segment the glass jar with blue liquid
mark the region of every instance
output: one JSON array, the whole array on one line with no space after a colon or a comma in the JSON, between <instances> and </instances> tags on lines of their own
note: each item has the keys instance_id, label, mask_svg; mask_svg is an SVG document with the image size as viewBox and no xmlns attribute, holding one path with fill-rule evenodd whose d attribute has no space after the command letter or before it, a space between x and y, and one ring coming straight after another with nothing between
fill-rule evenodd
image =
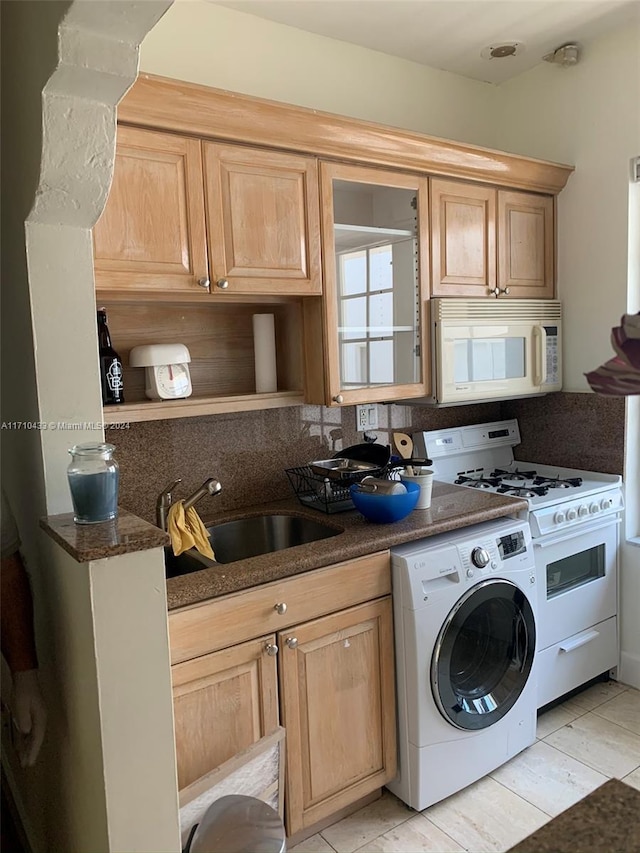
<instances>
[{"instance_id":1,"label":"glass jar with blue liquid","mask_svg":"<svg viewBox=\"0 0 640 853\"><path fill-rule=\"evenodd\" d=\"M106 443L77 444L69 450L72 458L67 471L74 511L74 521L79 524L88 524L109 521L117 518L117 509L119 478L118 462L113 458L114 446Z\"/></svg>"}]
</instances>

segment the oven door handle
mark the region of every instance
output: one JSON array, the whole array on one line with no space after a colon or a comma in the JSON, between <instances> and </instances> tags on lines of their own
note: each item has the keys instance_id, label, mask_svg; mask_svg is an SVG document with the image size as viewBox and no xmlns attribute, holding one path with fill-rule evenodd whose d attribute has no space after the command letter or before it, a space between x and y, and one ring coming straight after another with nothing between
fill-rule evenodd
<instances>
[{"instance_id":1,"label":"oven door handle","mask_svg":"<svg viewBox=\"0 0 640 853\"><path fill-rule=\"evenodd\" d=\"M610 526L615 526L621 523L620 517L612 518L598 525L590 526L586 532L583 525L579 525L574 528L572 533L552 538L546 538L543 540L533 540L534 546L542 549L562 543L574 538L577 534L587 532L589 533L604 529Z\"/></svg>"},{"instance_id":2,"label":"oven door handle","mask_svg":"<svg viewBox=\"0 0 640 853\"><path fill-rule=\"evenodd\" d=\"M600 632L596 630L591 630L571 640L567 640L559 645L560 652L567 653L585 645L600 636Z\"/></svg>"}]
</instances>

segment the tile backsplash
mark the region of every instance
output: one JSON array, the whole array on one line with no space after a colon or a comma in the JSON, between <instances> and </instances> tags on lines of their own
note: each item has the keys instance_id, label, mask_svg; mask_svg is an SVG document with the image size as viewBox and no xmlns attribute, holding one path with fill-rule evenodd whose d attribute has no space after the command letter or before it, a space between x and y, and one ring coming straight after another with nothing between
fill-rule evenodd
<instances>
[{"instance_id":1,"label":"tile backsplash","mask_svg":"<svg viewBox=\"0 0 640 853\"><path fill-rule=\"evenodd\" d=\"M204 499L198 508L203 516L290 496L294 494L284 469L329 456L364 439L356 430L355 407L332 408L304 406L194 418L132 423L129 429L110 432L121 471L120 505L154 523L156 498L163 489L181 476L182 480L174 495L187 496L209 477L217 477L224 488L218 497ZM624 399L561 392L541 398L435 409L416 406L378 405L379 428L374 431L380 443L390 443L393 431L415 432L517 417L523 441L514 454L521 459L612 473L622 473L624 446Z\"/></svg>"}]
</instances>

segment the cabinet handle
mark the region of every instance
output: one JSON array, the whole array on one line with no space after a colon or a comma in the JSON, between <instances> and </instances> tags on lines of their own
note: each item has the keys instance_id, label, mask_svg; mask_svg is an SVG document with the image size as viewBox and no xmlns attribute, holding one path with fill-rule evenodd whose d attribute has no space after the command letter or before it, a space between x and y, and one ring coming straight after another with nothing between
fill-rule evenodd
<instances>
[{"instance_id":1,"label":"cabinet handle","mask_svg":"<svg viewBox=\"0 0 640 853\"><path fill-rule=\"evenodd\" d=\"M333 401L340 404L343 402L343 395L339 394L331 398Z\"/></svg>"},{"instance_id":2,"label":"cabinet handle","mask_svg":"<svg viewBox=\"0 0 640 853\"><path fill-rule=\"evenodd\" d=\"M209 278L204 277L206 278L202 278L198 279L198 285L205 289L209 289L210 286L210 282Z\"/></svg>"},{"instance_id":3,"label":"cabinet handle","mask_svg":"<svg viewBox=\"0 0 640 853\"><path fill-rule=\"evenodd\" d=\"M297 648L298 645L298 641L296 637L291 637L286 639L286 644L288 648L293 649Z\"/></svg>"},{"instance_id":4,"label":"cabinet handle","mask_svg":"<svg viewBox=\"0 0 640 853\"><path fill-rule=\"evenodd\" d=\"M224 278L217 280L216 284L219 289L227 289L229 286L229 281Z\"/></svg>"},{"instance_id":5,"label":"cabinet handle","mask_svg":"<svg viewBox=\"0 0 640 853\"><path fill-rule=\"evenodd\" d=\"M265 643L265 650L267 655L272 657L277 656L279 650L277 644Z\"/></svg>"},{"instance_id":6,"label":"cabinet handle","mask_svg":"<svg viewBox=\"0 0 640 853\"><path fill-rule=\"evenodd\" d=\"M279 615L283 615L287 612L287 607L286 603L283 602L279 603L275 603L274 608Z\"/></svg>"},{"instance_id":7,"label":"cabinet handle","mask_svg":"<svg viewBox=\"0 0 640 853\"><path fill-rule=\"evenodd\" d=\"M497 299L500 294L508 295L510 292L510 287L500 288L497 286L488 289L489 294L493 294Z\"/></svg>"}]
</instances>

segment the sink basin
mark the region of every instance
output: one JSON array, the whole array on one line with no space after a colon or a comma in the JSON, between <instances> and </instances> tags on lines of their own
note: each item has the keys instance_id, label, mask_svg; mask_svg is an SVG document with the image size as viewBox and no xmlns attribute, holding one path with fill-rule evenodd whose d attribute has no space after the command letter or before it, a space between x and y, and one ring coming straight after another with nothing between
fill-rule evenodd
<instances>
[{"instance_id":1,"label":"sink basin","mask_svg":"<svg viewBox=\"0 0 640 853\"><path fill-rule=\"evenodd\" d=\"M338 535L342 531L314 519L299 516L278 514L248 517L208 526L207 529L216 557L215 563L193 549L175 557L170 547L165 549L166 558L167 578L200 570L216 564L227 564L257 556L320 540Z\"/></svg>"}]
</instances>

